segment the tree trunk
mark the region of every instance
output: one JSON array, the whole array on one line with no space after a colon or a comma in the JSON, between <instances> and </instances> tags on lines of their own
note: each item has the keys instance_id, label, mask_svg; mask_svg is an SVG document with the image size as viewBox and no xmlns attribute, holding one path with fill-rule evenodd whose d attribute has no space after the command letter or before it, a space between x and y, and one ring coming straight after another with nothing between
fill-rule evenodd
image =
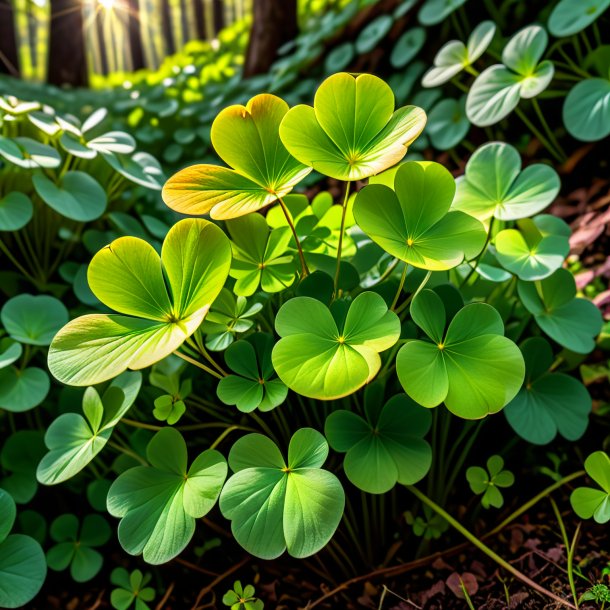
<instances>
[{"instance_id":1,"label":"tree trunk","mask_svg":"<svg viewBox=\"0 0 610 610\"><path fill-rule=\"evenodd\" d=\"M145 67L141 29L139 16L140 12L140 2L137 0L128 0L127 3L129 14L128 20L129 38L129 43L132 65L132 70L139 70Z\"/></svg>"},{"instance_id":2,"label":"tree trunk","mask_svg":"<svg viewBox=\"0 0 610 610\"><path fill-rule=\"evenodd\" d=\"M286 43L294 39L298 34L298 23L297 0L253 0L253 20L244 68L244 76L247 77L267 72L277 57L277 50Z\"/></svg>"},{"instance_id":3,"label":"tree trunk","mask_svg":"<svg viewBox=\"0 0 610 610\"><path fill-rule=\"evenodd\" d=\"M18 66L16 40L14 22L14 16L10 0L0 0L0 73L18 76Z\"/></svg>"},{"instance_id":4,"label":"tree trunk","mask_svg":"<svg viewBox=\"0 0 610 610\"><path fill-rule=\"evenodd\" d=\"M51 0L51 25L49 51L49 66L48 81L53 84L60 85L83 86L87 84L87 69L83 31L82 4L80 0Z\"/></svg>"}]
</instances>

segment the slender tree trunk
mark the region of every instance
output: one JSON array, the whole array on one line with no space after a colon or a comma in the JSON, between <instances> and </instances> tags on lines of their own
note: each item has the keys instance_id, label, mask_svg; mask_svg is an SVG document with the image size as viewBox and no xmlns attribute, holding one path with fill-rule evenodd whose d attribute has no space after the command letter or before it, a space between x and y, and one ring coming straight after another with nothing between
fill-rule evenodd
<instances>
[{"instance_id":1,"label":"slender tree trunk","mask_svg":"<svg viewBox=\"0 0 610 610\"><path fill-rule=\"evenodd\" d=\"M138 0L128 0L127 3L129 14L129 20L128 24L129 32L129 45L131 54L132 66L132 70L138 70L145 67L143 51L143 45L141 29L140 15L145 9Z\"/></svg>"},{"instance_id":2,"label":"slender tree trunk","mask_svg":"<svg viewBox=\"0 0 610 610\"><path fill-rule=\"evenodd\" d=\"M281 46L295 38L298 33L298 21L297 0L253 0L253 21L244 68L244 76L247 77L267 72L277 57L277 51Z\"/></svg>"},{"instance_id":3,"label":"slender tree trunk","mask_svg":"<svg viewBox=\"0 0 610 610\"><path fill-rule=\"evenodd\" d=\"M9 74L16 76L18 75L18 70L17 49L15 33L14 14L10 0L0 0L0 73Z\"/></svg>"},{"instance_id":4,"label":"slender tree trunk","mask_svg":"<svg viewBox=\"0 0 610 610\"><path fill-rule=\"evenodd\" d=\"M49 52L49 67L48 78L49 82L58 85L68 84L74 86L82 86L87 84L87 67L84 43L82 5L81 0L51 0L51 22Z\"/></svg>"}]
</instances>

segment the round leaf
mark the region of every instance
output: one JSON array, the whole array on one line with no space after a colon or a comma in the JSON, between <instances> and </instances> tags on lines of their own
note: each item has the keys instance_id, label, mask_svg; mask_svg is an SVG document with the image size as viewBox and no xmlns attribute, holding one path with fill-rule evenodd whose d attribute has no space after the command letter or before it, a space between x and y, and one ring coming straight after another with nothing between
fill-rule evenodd
<instances>
[{"instance_id":1,"label":"round leaf","mask_svg":"<svg viewBox=\"0 0 610 610\"><path fill-rule=\"evenodd\" d=\"M25 344L44 346L49 345L60 328L68 322L69 316L67 309L58 299L44 295L33 296L28 294L21 294L10 299L5 303L0 312L0 318L5 329L13 339Z\"/></svg>"}]
</instances>

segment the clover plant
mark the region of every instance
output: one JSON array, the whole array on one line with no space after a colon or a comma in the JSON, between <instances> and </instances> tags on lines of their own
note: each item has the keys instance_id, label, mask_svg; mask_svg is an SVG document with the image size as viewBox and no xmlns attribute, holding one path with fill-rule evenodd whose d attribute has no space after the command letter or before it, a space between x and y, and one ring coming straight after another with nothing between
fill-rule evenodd
<instances>
[{"instance_id":1,"label":"clover plant","mask_svg":"<svg viewBox=\"0 0 610 610\"><path fill-rule=\"evenodd\" d=\"M521 146L481 138L457 180L448 168L419 154L428 144L452 152L474 125L494 125L517 108L521 98L536 99L549 85L556 67L546 58L547 34L537 25L520 30L503 48L502 63L483 71L460 99L443 96L440 90L411 95L409 89L426 68L411 62L407 86L396 97L388 84L372 74L337 73L326 78L306 105L313 81L302 81L300 95L255 94L244 106L238 79L219 98L229 105L212 121L209 141L225 165L204 161L181 169L162 185L163 212L144 194L134 210L125 182L141 193L158 189L163 181L158 165L125 134L102 130L103 111L81 122L5 101L18 135L0 137L0 186L9 164L27 173L26 187L0 189L0 232L39 230L41 205L54 221L53 248L61 235L67 244L43 273L30 283L45 295L23 294L7 301L0 314L0 409L16 412L58 403L43 439L31 437L31 455L16 461L10 439L0 455L3 479L9 492L26 480L16 500L27 502L41 485L67 483L114 517L120 546L153 566L171 561L187 549L205 516L228 520L235 543L259 559L344 553L342 543L350 537L365 559L387 496L395 503L399 486L422 502L404 517L418 537L439 538L450 526L464 530L443 508L486 420L529 443L546 444L558 434L573 442L587 429L592 402L584 386L569 374L577 355L592 352L603 322L598 308L577 293L573 275L563 266L569 251L570 227L547 210L561 190L558 174L549 163L522 163ZM69 514L52 523L49 565L85 581L99 571L107 521L99 515L82 518ZM488 20L478 25L465 45L455 40L441 49L423 83L433 88L475 73L498 28ZM513 483L500 455L491 457L485 469L471 467L465 474L484 506L502 506L501 488ZM113 607L145 609L155 594L141 570L113 572ZM299 39L258 82L278 93L291 68L311 61L308 49L326 38L326 25L307 42ZM371 22L345 54L369 53L400 15ZM414 58L427 33L419 27L395 42L391 62L402 69ZM604 518L604 493L589 489L572 497L578 515ZM465 3L426 1L418 12L421 25L434 25ZM261 608L252 587L238 584L222 600L233 608ZM66 302L79 302L69 313L61 303L66 293L49 283L56 271L69 284ZM219 541L208 536L192 550L205 561ZM361 543L354 504L363 506L368 534ZM69 255L82 233L88 265ZM182 143L177 160L198 137L184 131L174 137ZM11 597L13 605L35 594L34 576L26 592ZM599 457L589 472L605 491ZM0 574L11 557L2 553L11 536L0 544ZM52 386L43 366L45 355L52 376L67 387ZM306 188L321 178L327 180L322 190ZM173 213L212 217L177 219ZM163 108L171 115L182 101ZM337 52L332 61L350 63ZM21 568L35 571L35 559ZM46 316L32 315L44 305Z\"/></svg>"}]
</instances>

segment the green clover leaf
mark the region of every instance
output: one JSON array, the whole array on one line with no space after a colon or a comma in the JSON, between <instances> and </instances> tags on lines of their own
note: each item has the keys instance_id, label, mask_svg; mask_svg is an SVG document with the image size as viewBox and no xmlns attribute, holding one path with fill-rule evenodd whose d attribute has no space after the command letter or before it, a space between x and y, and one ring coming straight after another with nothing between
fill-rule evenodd
<instances>
[{"instance_id":1,"label":"green clover leaf","mask_svg":"<svg viewBox=\"0 0 610 610\"><path fill-rule=\"evenodd\" d=\"M29 294L21 294L8 300L4 305L0 313L0 319L4 327L11 338L24 344L40 346L46 346L50 344L54 336L69 320L68 311L61 301L53 297L44 295L33 296Z\"/></svg>"},{"instance_id":2,"label":"green clover leaf","mask_svg":"<svg viewBox=\"0 0 610 610\"><path fill-rule=\"evenodd\" d=\"M419 404L431 408L443 402L452 413L466 419L478 419L499 411L517 394L523 382L525 371L524 361L519 349L512 341L503 336L504 326L499 313L489 305L481 303L470 304L460 309L451 321L445 332L446 312L442 299L433 291L425 288L411 302L411 315L413 320L425 333L430 340L410 340L398 352L396 363L398 377L405 392Z\"/></svg>"},{"instance_id":3,"label":"green clover leaf","mask_svg":"<svg viewBox=\"0 0 610 610\"><path fill-rule=\"evenodd\" d=\"M255 333L244 339L232 344L225 352L225 361L228 367L237 374L227 376L220 380L217 389L218 398L225 404L234 405L242 412L251 412L257 408L261 411L269 411L283 403L286 398L288 389L284 383L276 377L271 360L271 356L273 345L273 337L265 333Z\"/></svg>"},{"instance_id":4,"label":"green clover leaf","mask_svg":"<svg viewBox=\"0 0 610 610\"><path fill-rule=\"evenodd\" d=\"M429 26L437 24L441 22L452 13L465 3L468 0L426 0L418 12L418 20L422 25Z\"/></svg>"},{"instance_id":5,"label":"green clover leaf","mask_svg":"<svg viewBox=\"0 0 610 610\"><path fill-rule=\"evenodd\" d=\"M477 466L469 467L466 472L466 477L473 492L478 495L482 494L481 505L487 509L491 507L501 508L504 502L500 488L507 488L514 484L514 476L512 472L504 469L504 461L502 457L498 455L492 455L487 461L487 469L482 468Z\"/></svg>"},{"instance_id":6,"label":"green clover leaf","mask_svg":"<svg viewBox=\"0 0 610 610\"><path fill-rule=\"evenodd\" d=\"M554 216L545 214L536 216L532 219L517 220L518 229L506 229L499 232L495 238L496 255L498 260L504 268L517 276L522 280L530 281L544 279L561 267L570 250L569 239L571 231L568 225L562 220Z\"/></svg>"},{"instance_id":7,"label":"green clover leaf","mask_svg":"<svg viewBox=\"0 0 610 610\"><path fill-rule=\"evenodd\" d=\"M563 108L563 122L569 133L578 140L589 142L601 140L610 134L610 121L607 110L610 103L610 72L606 78L593 78L583 80L575 85L566 96Z\"/></svg>"},{"instance_id":8,"label":"green clover leaf","mask_svg":"<svg viewBox=\"0 0 610 610\"><path fill-rule=\"evenodd\" d=\"M610 0L561 0L553 9L548 21L548 28L551 34L556 37L562 37L571 36L580 32L597 20L610 6Z\"/></svg>"},{"instance_id":9,"label":"green clover leaf","mask_svg":"<svg viewBox=\"0 0 610 610\"><path fill-rule=\"evenodd\" d=\"M570 499L572 507L578 516L583 519L593 518L597 523L604 524L610 521L610 457L604 451L597 451L588 456L585 462L585 469L590 478L598 484L601 489L586 487L579 487L572 492Z\"/></svg>"},{"instance_id":10,"label":"green clover leaf","mask_svg":"<svg viewBox=\"0 0 610 610\"><path fill-rule=\"evenodd\" d=\"M206 348L215 351L221 351L227 348L235 339L237 334L243 333L253 328L254 322L251 318L261 311L263 304L256 302L249 307L247 299L242 296L235 296L233 292L224 287L213 303L209 313L200 327L195 334L195 340L199 339L201 334L206 335L205 342Z\"/></svg>"},{"instance_id":11,"label":"green clover leaf","mask_svg":"<svg viewBox=\"0 0 610 610\"><path fill-rule=\"evenodd\" d=\"M174 225L165 238L160 258L152 246L139 238L121 237L95 255L89 266L88 279L92 291L101 302L125 315L89 314L71 321L53 338L48 357L49 369L58 380L73 385L90 385L113 378L127 369L142 369L160 360L175 351L199 326L224 284L229 272L231 257L229 241L220 228L203 219L185 219Z\"/></svg>"},{"instance_id":12,"label":"green clover leaf","mask_svg":"<svg viewBox=\"0 0 610 610\"><path fill-rule=\"evenodd\" d=\"M264 559L278 558L286 549L292 557L303 558L315 554L328 543L335 531L343 514L345 499L343 488L335 475L321 468L328 455L328 444L320 433L310 428L301 428L293 436L288 447L288 459L286 463L279 449L270 439L260 434L248 434L234 444L229 455L229 464L234 473L225 484L220 497L220 508L224 517L231 520L232 532L238 543L254 556Z\"/></svg>"},{"instance_id":13,"label":"green clover leaf","mask_svg":"<svg viewBox=\"0 0 610 610\"><path fill-rule=\"evenodd\" d=\"M233 257L230 274L236 281L233 290L236 295L249 296L255 293L260 286L264 292L273 293L279 292L291 286L296 277L296 269L293 254L287 250L292 235L288 227L270 230L265 218L259 214L251 214L247 216L227 221L226 226L232 241Z\"/></svg>"},{"instance_id":14,"label":"green clover leaf","mask_svg":"<svg viewBox=\"0 0 610 610\"><path fill-rule=\"evenodd\" d=\"M108 493L107 508L110 514L121 519L118 529L119 541L124 550L133 555L143 554L144 561L155 565L167 562L177 556L189 543L195 531L195 521L208 513L216 503L227 474L227 464L220 453L211 449L202 452L187 470L187 446L181 434L173 428L162 428L150 441L147 448L147 456L150 466L140 466L132 468L121 474L113 483Z\"/></svg>"},{"instance_id":15,"label":"green clover leaf","mask_svg":"<svg viewBox=\"0 0 610 610\"><path fill-rule=\"evenodd\" d=\"M82 405L84 417L77 413L65 413L56 418L49 427L45 436L45 442L49 451L42 459L37 469L37 478L39 482L48 485L58 484L73 477L89 464L107 443L116 425L134 403L141 387L142 377L138 372L125 372L111 382L101 396L95 388L90 387L84 392Z\"/></svg>"},{"instance_id":16,"label":"green clover leaf","mask_svg":"<svg viewBox=\"0 0 610 610\"><path fill-rule=\"evenodd\" d=\"M37 490L36 470L39 462L45 451L42 432L37 430L19 430L9 436L3 444L0 454L0 464L7 473L6 477L0 478L0 486L11 494L16 503L25 504L31 501Z\"/></svg>"},{"instance_id":17,"label":"green clover leaf","mask_svg":"<svg viewBox=\"0 0 610 610\"><path fill-rule=\"evenodd\" d=\"M471 126L470 122L466 116L465 109L466 98L463 95L459 100L448 98L443 99L434 105L428 116L428 122L426 132L433 146L439 150L448 150L453 148L464 140Z\"/></svg>"},{"instance_id":18,"label":"green clover leaf","mask_svg":"<svg viewBox=\"0 0 610 610\"><path fill-rule=\"evenodd\" d=\"M223 595L222 602L224 605L228 606L233 610L263 610L264 605L262 601L258 599L254 596L255 590L252 585L247 585L243 588L240 581L236 581L233 586L233 589L228 591Z\"/></svg>"},{"instance_id":19,"label":"green clover leaf","mask_svg":"<svg viewBox=\"0 0 610 610\"><path fill-rule=\"evenodd\" d=\"M143 574L140 570L137 569L130 573L125 569L120 567L114 569L111 574L111 582L119 588L112 590L110 599L112 607L116 610L127 610L133 605L135 605L135 610L150 610L149 605L145 602L150 602L154 600L156 593L154 588L147 586L152 577L150 573Z\"/></svg>"},{"instance_id":20,"label":"green clover leaf","mask_svg":"<svg viewBox=\"0 0 610 610\"><path fill-rule=\"evenodd\" d=\"M521 98L528 99L538 95L548 87L554 75L554 64L548 60L539 62L547 46L548 37L544 29L537 25L530 25L517 32L507 43L502 54L502 64L491 65L477 77L468 94L466 108L467 116L472 123L480 127L493 125L503 119L516 108Z\"/></svg>"},{"instance_id":21,"label":"green clover leaf","mask_svg":"<svg viewBox=\"0 0 610 610\"><path fill-rule=\"evenodd\" d=\"M592 405L591 397L583 384L573 377L562 373L550 373L549 369L553 363L553 352L548 342L539 337L533 337L526 340L521 347L525 362L526 370L525 383L517 395L503 410L509 424L520 437L531 443L542 445L551 442L558 433L569 441L577 441L584 433L588 425L588 420Z\"/></svg>"},{"instance_id":22,"label":"green clover leaf","mask_svg":"<svg viewBox=\"0 0 610 610\"><path fill-rule=\"evenodd\" d=\"M450 209L455 193L455 182L450 172L441 165L433 162L407 162L399 167L395 174L393 190L382 184L369 184L358 193L354 207L354 217L362 230L388 253L416 267L434 271L446 270L457 266L466 258L474 258L484 246L487 235L482 224L470 215Z\"/></svg>"},{"instance_id":23,"label":"green clover leaf","mask_svg":"<svg viewBox=\"0 0 610 610\"><path fill-rule=\"evenodd\" d=\"M463 70L473 64L486 50L490 44L496 32L496 24L492 21L484 21L477 25L470 35L466 45L462 41L452 40L443 45L434 58L434 66L425 73L422 79L422 86L427 88L439 86L449 81Z\"/></svg>"},{"instance_id":24,"label":"green clover leaf","mask_svg":"<svg viewBox=\"0 0 610 610\"><path fill-rule=\"evenodd\" d=\"M586 299L576 298L576 285L573 276L568 270L560 268L551 275L542 280L527 282L520 280L517 285L519 297L527 310L533 315L536 322L545 334L564 347L579 354L585 354L591 352L596 344L594 339L602 329L602 316L600 310L592 303Z\"/></svg>"},{"instance_id":25,"label":"green clover leaf","mask_svg":"<svg viewBox=\"0 0 610 610\"><path fill-rule=\"evenodd\" d=\"M31 409L43 402L50 390L50 379L45 370L35 367L28 367L21 370L15 367L6 367L0 370L0 408L13 412L23 412Z\"/></svg>"},{"instance_id":26,"label":"green clover leaf","mask_svg":"<svg viewBox=\"0 0 610 610\"><path fill-rule=\"evenodd\" d=\"M42 587L46 577L47 567L44 553L39 543L31 537L20 534L9 535L16 517L16 508L14 500L6 490L0 489L0 536L0 608L21 608L36 596Z\"/></svg>"},{"instance_id":27,"label":"green clover leaf","mask_svg":"<svg viewBox=\"0 0 610 610\"><path fill-rule=\"evenodd\" d=\"M336 451L345 452L344 467L347 478L357 487L368 493L381 494L391 490L398 482L404 485L411 485L422 479L428 472L432 459L431 447L423 438L429 430L432 420L430 412L415 403L404 394L394 395L381 408L368 386L365 395L365 407L366 419L350 411L342 410L333 412L325 422L325 434L331 447Z\"/></svg>"},{"instance_id":28,"label":"green clover leaf","mask_svg":"<svg viewBox=\"0 0 610 610\"><path fill-rule=\"evenodd\" d=\"M48 550L46 555L48 567L56 571L63 571L69 567L72 579L77 582L85 582L91 580L101 569L103 562L103 555L94 548L103 545L111 538L111 529L105 519L96 514L87 515L81 525L75 514L64 514L55 519L51 525L50 530L51 537L57 544Z\"/></svg>"},{"instance_id":29,"label":"green clover leaf","mask_svg":"<svg viewBox=\"0 0 610 610\"><path fill-rule=\"evenodd\" d=\"M490 142L478 148L468 161L464 175L456 180L457 189L453 209L461 210L486 223L493 217L501 220L514 220L531 216L543 210L554 200L560 190L560 181L556 171L552 167L542 164L533 164L522 170L521 158L517 150L509 144L498 142Z\"/></svg>"},{"instance_id":30,"label":"green clover leaf","mask_svg":"<svg viewBox=\"0 0 610 610\"><path fill-rule=\"evenodd\" d=\"M181 213L199 215L209 213L213 219L227 219L239 217L264 208L290 192L295 185L311 172L311 168L302 164L292 157L278 137L279 124L288 111L288 105L281 99L271 94L261 94L250 99L246 106L238 105L231 106L220 112L212 124L211 133L212 145L219 155L232 169L211 165L196 165L183 169L168 180L163 189L162 197L169 207Z\"/></svg>"},{"instance_id":31,"label":"green clover leaf","mask_svg":"<svg viewBox=\"0 0 610 610\"><path fill-rule=\"evenodd\" d=\"M362 74L356 77L346 73L338 73L326 79L317 90L314 100L314 107L299 105L288 111L280 126L280 138L291 154L302 162L323 174L339 180L359 180L381 172L399 162L406 155L407 148L419 135L424 127L426 119L423 110L414 106L406 106L394 111L394 96L390 87L382 80L372 75Z\"/></svg>"},{"instance_id":32,"label":"green clover leaf","mask_svg":"<svg viewBox=\"0 0 610 610\"><path fill-rule=\"evenodd\" d=\"M400 322L396 314L388 310L387 305L381 296L372 292L364 292L357 296L349 305L344 302L334 302L330 309L316 299L309 297L297 297L289 300L278 311L275 322L276 330L281 338L274 348L272 354L273 365L280 379L292 390L304 396L325 400L342 397L352 393L373 379L381 367L380 353L393 346L400 336Z\"/></svg>"},{"instance_id":33,"label":"green clover leaf","mask_svg":"<svg viewBox=\"0 0 610 610\"><path fill-rule=\"evenodd\" d=\"M12 191L5 194L0 200L0 231L17 231L24 227L30 222L33 217L34 208L30 198L26 195L18 191Z\"/></svg>"}]
</instances>

